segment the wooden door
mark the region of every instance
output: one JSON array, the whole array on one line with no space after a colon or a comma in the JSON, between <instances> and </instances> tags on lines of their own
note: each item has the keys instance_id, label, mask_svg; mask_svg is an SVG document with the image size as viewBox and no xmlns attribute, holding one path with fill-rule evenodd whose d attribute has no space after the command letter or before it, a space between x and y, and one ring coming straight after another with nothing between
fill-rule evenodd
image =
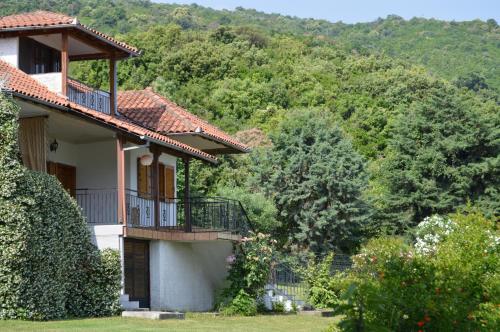
<instances>
[{"instance_id":1,"label":"wooden door","mask_svg":"<svg viewBox=\"0 0 500 332\"><path fill-rule=\"evenodd\" d=\"M76 167L59 163L49 162L47 164L47 170L50 175L55 175L62 185L64 189L66 189L74 198L76 191Z\"/></svg>"},{"instance_id":2,"label":"wooden door","mask_svg":"<svg viewBox=\"0 0 500 332\"><path fill-rule=\"evenodd\" d=\"M124 238L124 256L125 278L125 293L129 295L130 301L138 301L141 308L150 308L150 282L149 259L149 242L141 240Z\"/></svg>"}]
</instances>

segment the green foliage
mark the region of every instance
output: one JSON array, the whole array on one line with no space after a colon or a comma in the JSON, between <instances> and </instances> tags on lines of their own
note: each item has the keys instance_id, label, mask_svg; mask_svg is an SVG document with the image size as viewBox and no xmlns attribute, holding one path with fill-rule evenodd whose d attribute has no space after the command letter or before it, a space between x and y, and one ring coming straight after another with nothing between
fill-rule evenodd
<instances>
[{"instance_id":1,"label":"green foliage","mask_svg":"<svg viewBox=\"0 0 500 332\"><path fill-rule=\"evenodd\" d=\"M293 113L283 121L275 134L271 136L273 146L259 163L259 181L269 195L273 195L279 214L285 233L293 237L292 242L316 252L320 252L330 249L350 250L358 244L366 227L369 211L361 197L367 184L364 160L355 150L339 129L329 123L330 118L323 113L305 110Z\"/></svg>"},{"instance_id":2,"label":"green foliage","mask_svg":"<svg viewBox=\"0 0 500 332\"><path fill-rule=\"evenodd\" d=\"M255 298L246 293L242 288L238 293L227 306L222 309L222 313L225 315L230 315L255 316L257 313L257 304Z\"/></svg>"},{"instance_id":3,"label":"green foliage","mask_svg":"<svg viewBox=\"0 0 500 332\"><path fill-rule=\"evenodd\" d=\"M275 241L270 239L270 235L258 233L250 237L242 239L239 244L235 245L235 254L228 257L227 261L230 266L229 273L227 278L228 286L222 291L221 298L217 306L219 310L227 314L238 314L247 315L251 313L255 314L257 310L257 300L261 296L269 277L271 261L273 254Z\"/></svg>"},{"instance_id":4,"label":"green foliage","mask_svg":"<svg viewBox=\"0 0 500 332\"><path fill-rule=\"evenodd\" d=\"M220 187L217 192L218 196L239 200L245 208L249 218L256 232L270 233L276 229L279 225L276 219L277 212L273 202L260 192L251 192L249 189L241 187Z\"/></svg>"},{"instance_id":5,"label":"green foliage","mask_svg":"<svg viewBox=\"0 0 500 332\"><path fill-rule=\"evenodd\" d=\"M393 237L378 238L370 241L355 258L355 267L346 277L340 297L342 301L337 311L345 316L341 325L345 330L366 331L415 331L419 330L440 331L496 331L500 326L498 304L500 300L500 233L496 224L474 210L465 213L450 215L451 219L455 225L453 231L437 243L435 252L420 253L402 239Z\"/></svg>"},{"instance_id":6,"label":"green foliage","mask_svg":"<svg viewBox=\"0 0 500 332\"><path fill-rule=\"evenodd\" d=\"M335 307L338 301L334 282L331 276L331 268L334 258L334 254L330 254L317 264L314 260L311 260L304 274L304 279L307 284L308 291L307 298L309 303L318 308L330 308Z\"/></svg>"},{"instance_id":7,"label":"green foliage","mask_svg":"<svg viewBox=\"0 0 500 332\"><path fill-rule=\"evenodd\" d=\"M491 216L499 216L498 197L498 147L500 67L499 26L495 21L449 22L417 18L406 20L394 15L373 22L352 25L309 19L300 19L239 8L234 11L219 11L195 5L187 6L151 2L147 0L119 0L113 1L79 0L21 1L5 0L0 7L0 15L38 9L53 10L76 15L84 23L108 33L141 49L143 56L123 61L119 65L118 82L121 89L139 89L150 86L192 112L231 133L251 129L263 130L264 134L278 137L284 121L296 116L296 110L317 109L329 114L333 120L324 122L325 132L338 127L351 142L353 152L364 157L367 190L334 200L338 206L344 200L369 202L376 214L368 228L379 233L403 231L433 213L448 213L470 201ZM297 189L271 183L267 186L289 189L287 198L278 197L278 192L247 180L268 171L274 172L273 161L259 158L256 151L255 156L223 156L219 167L210 168L200 163L192 163L193 193L208 195L223 192L247 201L257 225L291 243L312 248L317 251L327 251L333 246L351 249L361 238L357 222L350 223L357 232L353 233L349 224L330 223L338 208L320 210L326 205L317 198L332 182L296 181ZM71 75L90 84L107 88L108 69L106 61L80 61L71 64ZM270 218L276 207L278 224ZM454 81L455 87L442 79ZM252 202L262 203L262 210Z\"/></svg>"},{"instance_id":8,"label":"green foliage","mask_svg":"<svg viewBox=\"0 0 500 332\"><path fill-rule=\"evenodd\" d=\"M422 101L412 103L407 111L396 119L392 137L389 143L387 157L382 163L380 176L388 191L384 198L386 211L401 228L415 225L417 221L432 214L448 213L470 201L484 207L485 212L494 215L500 214L500 195L498 191L500 184L500 140L500 113L491 114L480 109L468 99L455 97L452 87L436 92L430 97Z\"/></svg>"},{"instance_id":9,"label":"green foliage","mask_svg":"<svg viewBox=\"0 0 500 332\"><path fill-rule=\"evenodd\" d=\"M86 223L77 204L61 186L55 177L25 169L19 162L17 146L17 123L18 109L8 97L0 93L0 133L2 138L0 154L1 181L0 206L0 318L11 318L41 320L62 318L70 316L76 317L101 316L116 313L121 277L119 258L116 254L105 253L101 256L99 252L92 243Z\"/></svg>"}]
</instances>

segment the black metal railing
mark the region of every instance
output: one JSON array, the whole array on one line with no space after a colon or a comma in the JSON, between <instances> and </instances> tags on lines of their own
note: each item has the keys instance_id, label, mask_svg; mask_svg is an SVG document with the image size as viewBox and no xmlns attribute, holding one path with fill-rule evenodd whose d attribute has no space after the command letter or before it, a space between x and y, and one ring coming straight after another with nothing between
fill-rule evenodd
<instances>
[{"instance_id":1,"label":"black metal railing","mask_svg":"<svg viewBox=\"0 0 500 332\"><path fill-rule=\"evenodd\" d=\"M128 227L145 228L156 228L166 230L176 230L194 232L229 232L245 235L252 229L250 221L243 207L239 201L220 197L193 197L186 200L182 198L160 198L158 209L159 214L158 225L155 224L155 202L151 194L138 192L133 190L126 190L126 214ZM76 189L76 199L89 224L118 224L117 207L118 197L116 189Z\"/></svg>"},{"instance_id":2,"label":"black metal railing","mask_svg":"<svg viewBox=\"0 0 500 332\"><path fill-rule=\"evenodd\" d=\"M110 96L109 92L104 91L90 87L78 81L71 79L68 83L67 91L68 97L70 101L86 107L106 114L110 114Z\"/></svg>"}]
</instances>

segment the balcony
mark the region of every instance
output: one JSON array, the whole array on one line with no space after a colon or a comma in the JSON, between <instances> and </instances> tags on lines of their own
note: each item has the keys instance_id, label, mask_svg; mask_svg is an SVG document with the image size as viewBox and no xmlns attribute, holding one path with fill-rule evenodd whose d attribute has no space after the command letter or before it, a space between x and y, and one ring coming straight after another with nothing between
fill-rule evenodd
<instances>
[{"instance_id":1,"label":"balcony","mask_svg":"<svg viewBox=\"0 0 500 332\"><path fill-rule=\"evenodd\" d=\"M96 111L107 114L111 114L110 109L110 93L108 92L90 87L83 83L74 79L68 79L67 96L70 101Z\"/></svg>"},{"instance_id":2,"label":"balcony","mask_svg":"<svg viewBox=\"0 0 500 332\"><path fill-rule=\"evenodd\" d=\"M250 221L243 207L239 201L220 197L192 197L187 200L176 198L161 198L159 205L159 225L155 226L155 203L150 194L143 194L133 190L126 190L126 213L127 227L132 228L165 231L180 231L192 233L205 232L228 232L232 234L246 235L251 228ZM76 189L76 200L83 212L89 225L107 225L118 224L118 197L116 189Z\"/></svg>"}]
</instances>

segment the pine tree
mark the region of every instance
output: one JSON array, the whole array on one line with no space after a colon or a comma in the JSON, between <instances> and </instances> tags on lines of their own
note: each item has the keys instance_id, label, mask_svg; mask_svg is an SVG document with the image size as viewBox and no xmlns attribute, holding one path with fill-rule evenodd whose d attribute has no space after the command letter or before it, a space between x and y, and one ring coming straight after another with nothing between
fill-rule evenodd
<instances>
[{"instance_id":1,"label":"pine tree","mask_svg":"<svg viewBox=\"0 0 500 332\"><path fill-rule=\"evenodd\" d=\"M388 192L384 197L385 203L386 217L401 230L414 225L427 216L437 213L448 213L468 203L479 205L488 216L499 216L500 210L500 128L500 117L498 113L485 111L469 99L457 97L454 91L438 90L423 101L413 103L406 112L395 121L393 136L388 145L388 154L380 167L382 181Z\"/></svg>"},{"instance_id":2,"label":"pine tree","mask_svg":"<svg viewBox=\"0 0 500 332\"><path fill-rule=\"evenodd\" d=\"M260 182L268 194L273 196L282 226L278 232L292 243L319 253L334 249L348 251L357 245L361 239L368 220L369 210L361 196L367 184L364 160L355 150L349 140L344 137L340 129L334 125L326 114L321 112L301 110L290 114L281 124L274 135L270 135L274 146L261 158L258 173Z\"/></svg>"}]
</instances>

